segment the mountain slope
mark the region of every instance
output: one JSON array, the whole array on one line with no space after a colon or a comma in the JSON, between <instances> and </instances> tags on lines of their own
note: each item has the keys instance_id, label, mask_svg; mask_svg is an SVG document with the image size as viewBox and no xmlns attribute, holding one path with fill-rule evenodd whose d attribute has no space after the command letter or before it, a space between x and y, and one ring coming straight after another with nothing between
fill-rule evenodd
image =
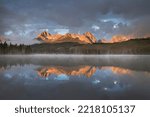
<instances>
[{"instance_id":1,"label":"mountain slope","mask_svg":"<svg viewBox=\"0 0 150 117\"><path fill-rule=\"evenodd\" d=\"M60 43L69 42L73 42L81 44L91 44L96 43L96 39L93 35L93 34L89 32L83 33L85 34L80 34L68 33L63 35L61 34L49 34L49 33L45 31L43 32L40 34L39 34L37 38L34 39L38 40L42 42L51 43Z\"/></svg>"},{"instance_id":2,"label":"mountain slope","mask_svg":"<svg viewBox=\"0 0 150 117\"><path fill-rule=\"evenodd\" d=\"M125 42L111 43L102 43L88 44L70 43L62 43L48 44L50 43L36 44L31 46L33 54L34 53L54 53L77 54L150 54L150 38L145 38L147 39L135 39L129 40Z\"/></svg>"}]
</instances>

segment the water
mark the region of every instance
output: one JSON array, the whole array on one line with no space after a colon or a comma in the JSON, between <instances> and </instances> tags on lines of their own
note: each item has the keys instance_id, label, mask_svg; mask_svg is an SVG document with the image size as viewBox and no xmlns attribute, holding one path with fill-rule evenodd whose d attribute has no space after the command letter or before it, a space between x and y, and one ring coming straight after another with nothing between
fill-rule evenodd
<instances>
[{"instance_id":1,"label":"water","mask_svg":"<svg viewBox=\"0 0 150 117\"><path fill-rule=\"evenodd\" d=\"M150 56L130 55L4 55L0 57L0 99L35 99L33 100L40 99L78 99L82 100L91 99L104 99L102 100L111 99L134 99L132 100L141 99L150 99Z\"/></svg>"}]
</instances>

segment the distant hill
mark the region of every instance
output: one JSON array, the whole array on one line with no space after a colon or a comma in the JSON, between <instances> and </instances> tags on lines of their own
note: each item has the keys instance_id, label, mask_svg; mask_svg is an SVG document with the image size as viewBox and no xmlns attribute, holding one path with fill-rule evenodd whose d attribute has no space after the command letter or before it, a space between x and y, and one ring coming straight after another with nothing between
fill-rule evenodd
<instances>
[{"instance_id":1,"label":"distant hill","mask_svg":"<svg viewBox=\"0 0 150 117\"><path fill-rule=\"evenodd\" d=\"M101 43L87 44L71 43L72 42L62 43L53 44L45 43L32 45L31 47L33 51L33 53L62 53L71 54L69 53L78 54L150 54L150 38L145 38L143 39L134 39L123 42L111 43Z\"/></svg>"},{"instance_id":2,"label":"distant hill","mask_svg":"<svg viewBox=\"0 0 150 117\"><path fill-rule=\"evenodd\" d=\"M4 37L5 36L0 35L0 43L7 41L8 41L10 40Z\"/></svg>"}]
</instances>

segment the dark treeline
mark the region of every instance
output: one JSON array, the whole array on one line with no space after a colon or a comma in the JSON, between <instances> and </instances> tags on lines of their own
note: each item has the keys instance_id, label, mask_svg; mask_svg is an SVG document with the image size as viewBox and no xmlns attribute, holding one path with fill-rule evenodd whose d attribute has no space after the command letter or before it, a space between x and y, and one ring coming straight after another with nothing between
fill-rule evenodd
<instances>
[{"instance_id":1,"label":"dark treeline","mask_svg":"<svg viewBox=\"0 0 150 117\"><path fill-rule=\"evenodd\" d=\"M0 43L0 54L28 54L32 53L32 51L31 46L29 46L22 44L18 45L16 44L14 45L10 43L11 44L7 44L5 41L4 43Z\"/></svg>"},{"instance_id":2,"label":"dark treeline","mask_svg":"<svg viewBox=\"0 0 150 117\"><path fill-rule=\"evenodd\" d=\"M25 45L21 44L20 45L14 44L16 45L10 44L12 43L8 44L6 42L2 43L0 43L0 54L32 54L30 53L39 54L150 54L150 38L146 39L135 39L124 42L114 43L102 43L88 44L70 43L71 42L65 43L54 43L56 44L45 43L29 45Z\"/></svg>"}]
</instances>

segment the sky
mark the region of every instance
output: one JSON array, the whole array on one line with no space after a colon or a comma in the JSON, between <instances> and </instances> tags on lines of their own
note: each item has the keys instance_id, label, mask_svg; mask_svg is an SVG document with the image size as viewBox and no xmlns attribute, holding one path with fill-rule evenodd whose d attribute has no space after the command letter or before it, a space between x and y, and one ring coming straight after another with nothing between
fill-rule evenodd
<instances>
[{"instance_id":1,"label":"sky","mask_svg":"<svg viewBox=\"0 0 150 117\"><path fill-rule=\"evenodd\" d=\"M150 35L150 0L0 0L0 36L6 37L8 39L13 43L19 43L30 44L35 43L34 39L40 32L47 31L52 34L59 33L63 34L68 33L82 33L90 31L98 40L103 39L109 40L115 35L120 35L127 36L132 38L149 37Z\"/></svg>"}]
</instances>

